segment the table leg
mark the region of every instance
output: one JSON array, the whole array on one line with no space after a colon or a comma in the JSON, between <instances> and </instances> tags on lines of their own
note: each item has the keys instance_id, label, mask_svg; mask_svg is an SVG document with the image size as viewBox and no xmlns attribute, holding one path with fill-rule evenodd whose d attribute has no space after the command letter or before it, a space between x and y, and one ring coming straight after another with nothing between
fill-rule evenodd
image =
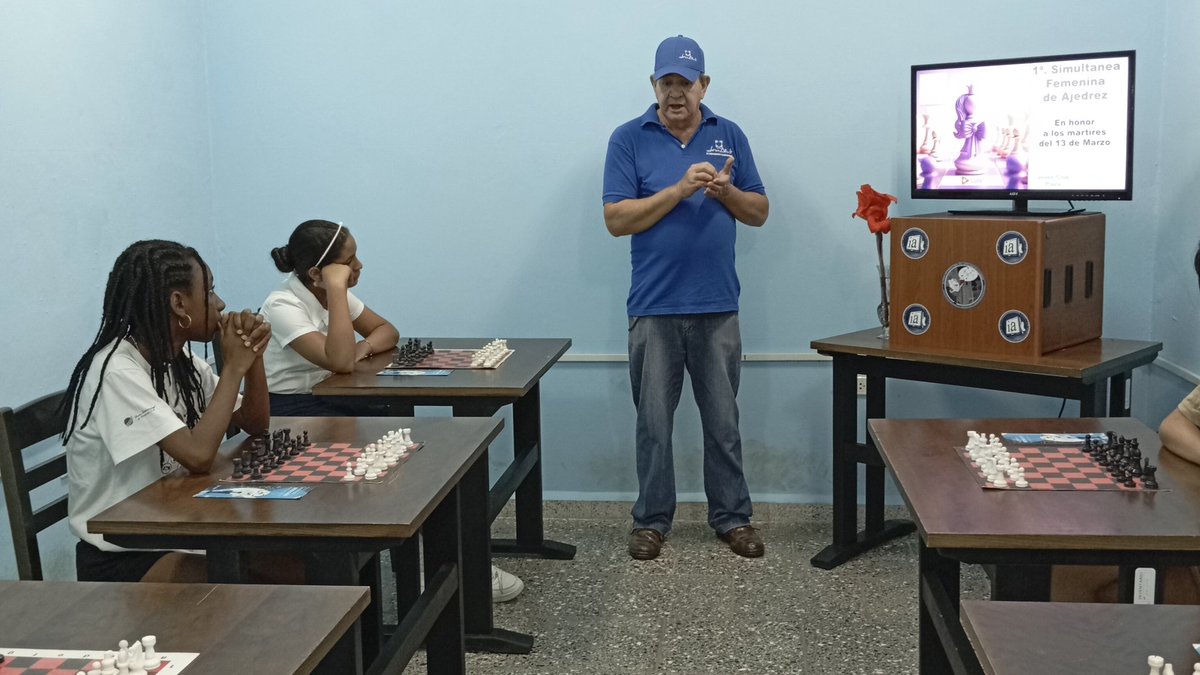
<instances>
[{"instance_id":1,"label":"table leg","mask_svg":"<svg viewBox=\"0 0 1200 675\"><path fill-rule=\"evenodd\" d=\"M462 604L467 647L472 651L525 654L532 650L533 636L495 628L493 622L493 604L491 598L491 571L488 476L488 454L485 450L463 477L459 485L462 504Z\"/></svg>"},{"instance_id":2,"label":"table leg","mask_svg":"<svg viewBox=\"0 0 1200 675\"><path fill-rule=\"evenodd\" d=\"M1108 417L1131 417L1131 403L1126 395L1126 388L1131 380L1132 372L1122 372L1110 378L1108 412Z\"/></svg>"},{"instance_id":3,"label":"table leg","mask_svg":"<svg viewBox=\"0 0 1200 675\"><path fill-rule=\"evenodd\" d=\"M1103 380L1091 384L1083 385L1080 400L1080 418L1104 417L1108 410L1108 380Z\"/></svg>"},{"instance_id":4,"label":"table leg","mask_svg":"<svg viewBox=\"0 0 1200 675\"><path fill-rule=\"evenodd\" d=\"M465 505L460 502L460 487L455 487L427 519L423 529L434 535L423 538L425 576L427 587L433 588L438 577L450 569L458 579L453 595L434 621L426 637L427 671L431 673L458 675L465 673L465 649L463 615L464 590L462 586L463 539L462 520Z\"/></svg>"},{"instance_id":5,"label":"table leg","mask_svg":"<svg viewBox=\"0 0 1200 675\"><path fill-rule=\"evenodd\" d=\"M833 543L823 549L810 560L810 564L821 569L832 569L861 553L892 539L915 531L915 523L905 520L883 521L883 468L874 447L857 443L857 428L858 424L856 384L858 369L857 361L835 355L833 359L833 397L832 502L833 512L832 535ZM867 488L867 528L860 533L857 528L857 508L858 464L868 456L873 456L875 466L868 466L866 474ZM872 396L872 385L868 384L868 418L873 411L880 417L884 416L885 389L882 375L869 377L878 383Z\"/></svg>"},{"instance_id":6,"label":"table leg","mask_svg":"<svg viewBox=\"0 0 1200 675\"><path fill-rule=\"evenodd\" d=\"M923 675L964 674L977 675L983 672L959 620L960 583L960 566L957 561L944 557L936 550L927 548L923 540L919 542L919 672Z\"/></svg>"},{"instance_id":7,"label":"table leg","mask_svg":"<svg viewBox=\"0 0 1200 675\"><path fill-rule=\"evenodd\" d=\"M360 617L363 659L368 663L376 659L379 653L383 635L382 618L382 599L379 569L380 561L378 553L366 554L355 552L311 551L304 555L306 584L313 585L356 586L367 585L370 591L371 601ZM364 565L363 555L370 556Z\"/></svg>"},{"instance_id":8,"label":"table leg","mask_svg":"<svg viewBox=\"0 0 1200 675\"><path fill-rule=\"evenodd\" d=\"M535 384L530 390L513 404L514 457L512 464L492 488L488 510L494 519L512 494L516 495L516 539L493 539L492 548L493 554L567 560L574 558L576 549L573 545L545 539L544 529L542 469L541 457L540 384ZM454 416L483 413L463 405L454 405Z\"/></svg>"},{"instance_id":9,"label":"table leg","mask_svg":"<svg viewBox=\"0 0 1200 675\"><path fill-rule=\"evenodd\" d=\"M865 532L878 532L884 529L884 506L885 468L868 433L864 429L864 436L868 451L876 462L865 464ZM879 375L868 375L867 383L866 419L886 419L886 378Z\"/></svg>"},{"instance_id":10,"label":"table leg","mask_svg":"<svg viewBox=\"0 0 1200 675\"><path fill-rule=\"evenodd\" d=\"M361 645L361 620L356 620L338 640L313 671L314 675L344 675L348 673L357 675L363 672Z\"/></svg>"},{"instance_id":11,"label":"table leg","mask_svg":"<svg viewBox=\"0 0 1200 675\"><path fill-rule=\"evenodd\" d=\"M420 563L418 539L414 537L406 540L401 545L390 549L390 561L397 591L397 622L414 606L420 594Z\"/></svg>"}]
</instances>

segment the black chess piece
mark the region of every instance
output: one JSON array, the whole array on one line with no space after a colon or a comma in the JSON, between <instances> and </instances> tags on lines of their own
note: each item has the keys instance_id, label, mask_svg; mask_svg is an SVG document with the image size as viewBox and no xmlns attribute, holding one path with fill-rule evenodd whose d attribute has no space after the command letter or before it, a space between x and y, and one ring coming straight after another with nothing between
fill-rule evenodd
<instances>
[{"instance_id":1,"label":"black chess piece","mask_svg":"<svg viewBox=\"0 0 1200 675\"><path fill-rule=\"evenodd\" d=\"M251 473L250 478L253 480L257 480L262 479L263 475L261 469L261 464L259 460L256 459L252 461L251 468Z\"/></svg>"},{"instance_id":2,"label":"black chess piece","mask_svg":"<svg viewBox=\"0 0 1200 675\"><path fill-rule=\"evenodd\" d=\"M240 458L234 458L233 461L234 470L232 478L236 479L240 479L244 477L244 474L242 468L242 462Z\"/></svg>"},{"instance_id":3,"label":"black chess piece","mask_svg":"<svg viewBox=\"0 0 1200 675\"><path fill-rule=\"evenodd\" d=\"M1142 469L1142 481L1143 485L1146 489L1155 490L1159 488L1156 478L1157 467L1149 463L1148 457L1145 461L1145 465Z\"/></svg>"},{"instance_id":4,"label":"black chess piece","mask_svg":"<svg viewBox=\"0 0 1200 675\"><path fill-rule=\"evenodd\" d=\"M302 431L302 445L306 450L310 445L310 443L307 430Z\"/></svg>"}]
</instances>

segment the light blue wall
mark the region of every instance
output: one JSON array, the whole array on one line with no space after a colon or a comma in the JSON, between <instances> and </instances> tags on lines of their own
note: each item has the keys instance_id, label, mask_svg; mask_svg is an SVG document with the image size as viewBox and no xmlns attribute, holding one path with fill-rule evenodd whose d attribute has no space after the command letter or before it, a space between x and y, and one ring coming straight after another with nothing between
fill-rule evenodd
<instances>
[{"instance_id":1,"label":"light blue wall","mask_svg":"<svg viewBox=\"0 0 1200 675\"><path fill-rule=\"evenodd\" d=\"M1160 224L1153 265L1145 268L1142 274L1153 278L1154 334L1165 343L1162 357L1193 373L1200 373L1200 342L1196 338L1200 327L1200 294L1192 261L1200 238L1200 223L1197 218L1196 196L1200 186L1200 131L1192 102L1200 100L1200 81L1193 66L1200 62L1200 47L1195 38L1200 32L1200 3L1177 1L1167 4L1163 75L1164 95L1160 109L1163 149L1155 177L1162 189L1156 217Z\"/></svg>"},{"instance_id":2,"label":"light blue wall","mask_svg":"<svg viewBox=\"0 0 1200 675\"><path fill-rule=\"evenodd\" d=\"M5 1L0 2L0 228L4 242L0 247L0 315L6 318L0 334L0 405L11 406L65 386L72 367L97 331L105 279L117 254L133 240L154 237L183 240L209 255L215 240L208 228L210 203L208 119L202 12L196 4L149 1ZM63 546L49 546L46 564L53 578L73 578L72 559ZM16 577L5 515L0 515L5 525L0 541L0 578ZM66 543L68 534L55 531L50 539Z\"/></svg>"},{"instance_id":3,"label":"light blue wall","mask_svg":"<svg viewBox=\"0 0 1200 675\"><path fill-rule=\"evenodd\" d=\"M367 266L359 293L407 335L564 336L574 339L573 354L623 354L629 242L605 233L599 189L606 141L614 126L641 113L652 100L648 80L655 44L669 33L691 34L705 47L712 83L706 103L747 131L773 206L763 230L741 229L738 247L745 349L750 354L807 352L810 340L870 326L876 301L873 243L862 221L850 219L856 188L864 181L901 197L895 214L941 211L947 204L907 199L909 64L1119 49L1138 50L1135 201L1091 205L1108 213L1106 336L1165 339L1182 365L1200 368L1193 341L1198 299L1189 265L1197 234L1183 216L1195 169L1196 136L1185 102L1195 100L1196 6L1184 0L1043 3L1019 0L986 15L965 18L942 3L852 3L832 7L772 0L730 12L728 3L696 1L684 15L670 3L445 2L441 3L198 0L191 2L0 2L0 219L21 245L0 248L0 276L20 293L5 293L4 311L32 328L0 332L5 359L0 402L19 401L60 383L94 327L103 275L117 250L142 235L176 237L202 247L231 306L256 306L277 281L267 253L303 218L342 219L355 230ZM741 399L747 475L758 500L823 501L829 497L830 369L825 362L746 363ZM598 498L633 495L632 412L624 363L562 363L542 381L546 487L551 496ZM1054 416L1059 400L895 382L888 412L896 416ZM692 499L701 492L698 419L688 394L677 419L679 492ZM1184 385L1169 372L1154 370L1136 376L1135 410L1155 425ZM0 579L8 573L7 542L0 538ZM1167 319L1159 300L1178 310L1179 320Z\"/></svg>"}]
</instances>

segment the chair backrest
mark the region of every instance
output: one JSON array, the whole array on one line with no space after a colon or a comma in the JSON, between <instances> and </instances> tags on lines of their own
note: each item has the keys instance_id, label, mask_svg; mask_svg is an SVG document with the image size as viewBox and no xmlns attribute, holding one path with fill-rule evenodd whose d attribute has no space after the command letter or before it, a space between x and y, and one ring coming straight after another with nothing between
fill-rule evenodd
<instances>
[{"instance_id":1,"label":"chair backrest","mask_svg":"<svg viewBox=\"0 0 1200 675\"><path fill-rule=\"evenodd\" d=\"M68 516L66 494L35 510L32 508L30 494L34 489L66 475L66 456L61 449L50 459L28 468L22 451L62 432L65 426L65 419L57 413L65 393L60 391L32 401L14 410L7 407L0 407L0 472L14 544L19 578L23 580L41 580L43 576L37 538L38 533Z\"/></svg>"}]
</instances>

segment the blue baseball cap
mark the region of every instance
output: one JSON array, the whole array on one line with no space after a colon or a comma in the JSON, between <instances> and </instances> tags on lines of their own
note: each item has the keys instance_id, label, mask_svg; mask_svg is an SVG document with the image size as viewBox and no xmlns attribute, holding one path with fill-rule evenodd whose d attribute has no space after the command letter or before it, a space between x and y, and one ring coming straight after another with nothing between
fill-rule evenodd
<instances>
[{"instance_id":1,"label":"blue baseball cap","mask_svg":"<svg viewBox=\"0 0 1200 675\"><path fill-rule=\"evenodd\" d=\"M705 72L703 51L695 40L680 35L663 40L658 47L656 53L653 77L656 81L669 74L677 74L684 77L691 82L695 82Z\"/></svg>"}]
</instances>

